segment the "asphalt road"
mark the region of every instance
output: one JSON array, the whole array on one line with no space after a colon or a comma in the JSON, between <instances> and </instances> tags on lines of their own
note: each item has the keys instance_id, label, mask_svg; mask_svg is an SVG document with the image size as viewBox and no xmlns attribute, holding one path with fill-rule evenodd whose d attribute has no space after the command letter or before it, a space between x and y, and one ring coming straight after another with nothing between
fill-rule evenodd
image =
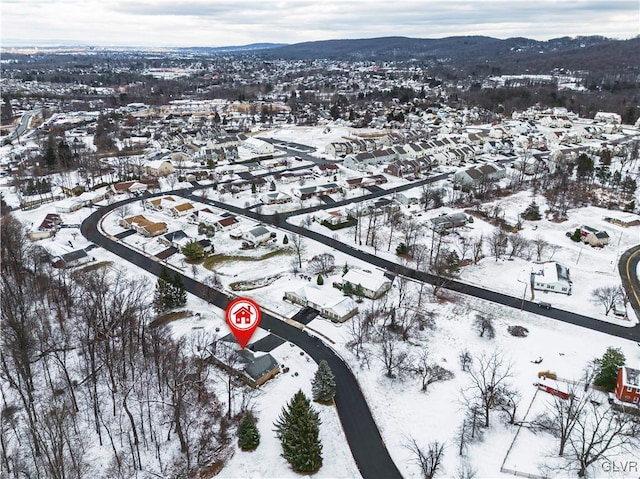
<instances>
[{"instance_id":1,"label":"asphalt road","mask_svg":"<svg viewBox=\"0 0 640 479\"><path fill-rule=\"evenodd\" d=\"M262 316L261 327L282 338L297 345L316 361L326 360L335 375L336 387L336 406L339 417L353 456L363 478L401 478L402 476L391 458L353 373L337 355L319 339L264 312ZM122 205L136 200L129 199L101 208L89 216L81 225L81 232L87 239L139 267L158 276L162 268L162 263L154 260L104 236L97 228L98 223L105 214ZM181 275L188 292L197 296L224 310L232 298L184 275ZM167 193L160 193L152 196L159 196ZM184 193L192 191L188 188Z\"/></svg>"},{"instance_id":2,"label":"asphalt road","mask_svg":"<svg viewBox=\"0 0 640 479\"><path fill-rule=\"evenodd\" d=\"M549 310L539 307L537 303L529 301L522 302L522 298L508 295L449 279L443 287L447 289L517 309L522 309L532 313L633 341L640 342L640 324L630 328L605 322L569 311L553 308ZM334 249L367 262L373 265L404 276L431 284L437 279L431 274L415 270L395 263L357 249L351 246L318 233L286 222L287 216L353 203L353 200L341 201L331 205L324 205L313 208L307 208L287 214L273 215L261 215L254 212L248 212L240 208L213 200L207 199L206 202L234 213L251 217L257 220L306 237L324 244ZM368 198L388 195L390 190L364 195ZM631 259L636 266L640 260L640 253L636 250ZM423 184L429 181L435 181L446 175L421 180ZM193 195L187 195L189 199L203 201L200 197ZM633 294L636 306L640 303L637 295ZM635 291L639 291L637 278L635 284ZM621 266L625 256L628 252L621 257ZM630 269L635 270L635 265Z\"/></svg>"},{"instance_id":3,"label":"asphalt road","mask_svg":"<svg viewBox=\"0 0 640 479\"><path fill-rule=\"evenodd\" d=\"M637 275L638 268L638 264L640 261L640 244L624 252L621 256L618 265L619 272L621 277L623 287L625 290L631 306L635 313L637 318L640 318L640 282Z\"/></svg>"}]
</instances>

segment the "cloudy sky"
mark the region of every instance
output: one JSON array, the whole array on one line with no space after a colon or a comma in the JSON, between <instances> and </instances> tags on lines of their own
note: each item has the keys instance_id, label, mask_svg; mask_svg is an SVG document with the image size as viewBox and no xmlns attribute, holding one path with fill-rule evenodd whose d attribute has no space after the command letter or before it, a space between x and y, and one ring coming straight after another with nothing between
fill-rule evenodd
<instances>
[{"instance_id":1,"label":"cloudy sky","mask_svg":"<svg viewBox=\"0 0 640 479\"><path fill-rule=\"evenodd\" d=\"M351 0L126 0L1 0L0 7L2 46L55 44L77 42L96 45L163 46L225 46L264 42L292 43L325 39L364 38L395 35L422 38L436 38L459 35L486 35L502 38L521 36L543 40L561 36L600 35L616 38L629 38L639 34L640 4L638 0L390 0L383 1Z\"/></svg>"}]
</instances>

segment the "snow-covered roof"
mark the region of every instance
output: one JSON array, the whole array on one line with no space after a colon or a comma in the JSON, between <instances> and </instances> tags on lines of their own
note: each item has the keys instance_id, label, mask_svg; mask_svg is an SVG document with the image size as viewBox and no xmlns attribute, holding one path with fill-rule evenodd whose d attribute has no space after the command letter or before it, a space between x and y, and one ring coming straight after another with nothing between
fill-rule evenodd
<instances>
[{"instance_id":1,"label":"snow-covered roof","mask_svg":"<svg viewBox=\"0 0 640 479\"><path fill-rule=\"evenodd\" d=\"M343 276L343 280L354 285L360 285L364 288L371 291L378 291L385 283L390 283L389 279L381 275L374 275L373 273L369 273L362 270L351 269Z\"/></svg>"}]
</instances>

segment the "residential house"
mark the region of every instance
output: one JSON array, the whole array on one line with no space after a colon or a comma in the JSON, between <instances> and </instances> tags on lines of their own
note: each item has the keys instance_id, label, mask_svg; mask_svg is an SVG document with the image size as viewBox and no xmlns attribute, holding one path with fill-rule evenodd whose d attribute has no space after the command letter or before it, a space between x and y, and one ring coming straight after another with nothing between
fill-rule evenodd
<instances>
[{"instance_id":1,"label":"residential house","mask_svg":"<svg viewBox=\"0 0 640 479\"><path fill-rule=\"evenodd\" d=\"M56 203L56 211L59 213L70 213L78 210L85 206L85 202L77 198L66 198Z\"/></svg>"},{"instance_id":2,"label":"residential house","mask_svg":"<svg viewBox=\"0 0 640 479\"><path fill-rule=\"evenodd\" d=\"M532 269L532 283L534 289L542 291L548 291L571 295L572 291L572 283L570 277L570 272L568 268L556 262L548 262L538 265Z\"/></svg>"},{"instance_id":3,"label":"residential house","mask_svg":"<svg viewBox=\"0 0 640 479\"><path fill-rule=\"evenodd\" d=\"M146 174L155 177L162 177L170 175L174 172L174 167L170 160L163 159L157 159L146 162L143 166Z\"/></svg>"},{"instance_id":4,"label":"residential house","mask_svg":"<svg viewBox=\"0 0 640 479\"><path fill-rule=\"evenodd\" d=\"M185 216L191 214L195 211L195 207L189 201L184 203L176 204L169 208L167 212L175 217L180 217Z\"/></svg>"},{"instance_id":5,"label":"residential house","mask_svg":"<svg viewBox=\"0 0 640 479\"><path fill-rule=\"evenodd\" d=\"M614 392L616 398L621 401L634 404L640 407L640 370L624 366L621 366L618 370L616 385Z\"/></svg>"},{"instance_id":6,"label":"residential house","mask_svg":"<svg viewBox=\"0 0 640 479\"><path fill-rule=\"evenodd\" d=\"M234 216L228 216L218 220L215 224L216 228L220 231L226 231L231 230L235 228L239 225L239 220Z\"/></svg>"},{"instance_id":7,"label":"residential house","mask_svg":"<svg viewBox=\"0 0 640 479\"><path fill-rule=\"evenodd\" d=\"M323 165L318 165L317 168L321 175L326 176L331 176L335 175L339 173L339 167L335 164L321 164Z\"/></svg>"},{"instance_id":8,"label":"residential house","mask_svg":"<svg viewBox=\"0 0 640 479\"><path fill-rule=\"evenodd\" d=\"M351 269L342 277L341 283L343 288L348 284L352 291L361 290L363 295L368 298L373 299L379 298L387 291L391 288L392 282L388 278L381 274L375 274L363 270Z\"/></svg>"},{"instance_id":9,"label":"residential house","mask_svg":"<svg viewBox=\"0 0 640 479\"><path fill-rule=\"evenodd\" d=\"M292 197L287 193L278 191L273 191L275 192L271 192L264 194L261 198L261 202L268 205L288 203L292 201Z\"/></svg>"},{"instance_id":10,"label":"residential house","mask_svg":"<svg viewBox=\"0 0 640 479\"><path fill-rule=\"evenodd\" d=\"M263 226L258 226L250 230L243 232L241 238L254 245L258 245L267 241L271 238L271 232Z\"/></svg>"},{"instance_id":11,"label":"residential house","mask_svg":"<svg viewBox=\"0 0 640 479\"><path fill-rule=\"evenodd\" d=\"M132 229L143 236L148 237L153 237L161 235L167 232L167 224L163 222L154 222L149 220L142 215L138 215L126 218L125 218L120 221L120 226L127 229Z\"/></svg>"},{"instance_id":12,"label":"residential house","mask_svg":"<svg viewBox=\"0 0 640 479\"><path fill-rule=\"evenodd\" d=\"M54 258L52 265L57 268L68 268L77 267L85 264L94 260L94 258L89 256L85 250L79 250L64 254L57 258Z\"/></svg>"},{"instance_id":13,"label":"residential house","mask_svg":"<svg viewBox=\"0 0 640 479\"><path fill-rule=\"evenodd\" d=\"M236 339L232 334L228 334L207 348L212 354L208 359L212 360L221 367L236 373L248 384L254 388L258 387L277 375L280 371L279 364L271 354L267 353L256 353L248 349L241 349L237 343Z\"/></svg>"},{"instance_id":14,"label":"residential house","mask_svg":"<svg viewBox=\"0 0 640 479\"><path fill-rule=\"evenodd\" d=\"M454 213L450 214L443 214L430 220L434 231L441 232L446 231L444 230L452 229L464 226L469 222L469 217L464 213Z\"/></svg>"},{"instance_id":15,"label":"residential house","mask_svg":"<svg viewBox=\"0 0 640 479\"><path fill-rule=\"evenodd\" d=\"M341 187L334 183L328 183L330 184L304 187L297 188L292 190L293 194L303 200L311 198L316 196L326 195L341 192Z\"/></svg>"},{"instance_id":16,"label":"residential house","mask_svg":"<svg viewBox=\"0 0 640 479\"><path fill-rule=\"evenodd\" d=\"M49 213L45 217L40 225L37 230L28 232L28 236L31 241L35 241L55 236L55 235L59 228L62 223L61 217L57 214Z\"/></svg>"},{"instance_id":17,"label":"residential house","mask_svg":"<svg viewBox=\"0 0 640 479\"><path fill-rule=\"evenodd\" d=\"M128 181L126 182L115 183L110 186L114 194L118 194L123 193L136 194L147 190L147 185L141 182L137 181Z\"/></svg>"},{"instance_id":18,"label":"residential house","mask_svg":"<svg viewBox=\"0 0 640 479\"><path fill-rule=\"evenodd\" d=\"M182 230L178 230L171 232L165 234L159 238L159 241L167 246L173 247L179 250L192 239Z\"/></svg>"},{"instance_id":19,"label":"residential house","mask_svg":"<svg viewBox=\"0 0 640 479\"><path fill-rule=\"evenodd\" d=\"M486 182L496 181L505 177L506 175L506 171L504 167L496 164L486 164L484 165L464 170L457 171L454 175L454 182L462 186L478 186Z\"/></svg>"},{"instance_id":20,"label":"residential house","mask_svg":"<svg viewBox=\"0 0 640 479\"><path fill-rule=\"evenodd\" d=\"M582 241L591 245L595 247L602 247L608 244L610 239L608 233L585 225L582 225L580 229L581 231L581 237Z\"/></svg>"},{"instance_id":21,"label":"residential house","mask_svg":"<svg viewBox=\"0 0 640 479\"><path fill-rule=\"evenodd\" d=\"M333 211L319 212L317 219L321 224L325 222L331 225L336 226L342 224L348 223L350 218L343 210L331 210Z\"/></svg>"},{"instance_id":22,"label":"residential house","mask_svg":"<svg viewBox=\"0 0 640 479\"><path fill-rule=\"evenodd\" d=\"M312 284L308 284L295 291L289 291L284 293L284 299L305 307L310 307L319 311L320 316L331 320L335 322L343 322L357 314L358 310L356 303L333 288L324 288Z\"/></svg>"},{"instance_id":23,"label":"residential house","mask_svg":"<svg viewBox=\"0 0 640 479\"><path fill-rule=\"evenodd\" d=\"M603 112L597 112L594 117L594 120L597 122L620 125L622 122L621 116L617 113Z\"/></svg>"},{"instance_id":24,"label":"residential house","mask_svg":"<svg viewBox=\"0 0 640 479\"><path fill-rule=\"evenodd\" d=\"M248 137L243 141L243 146L248 148L257 155L272 155L274 152L274 146L270 143L266 141L253 137Z\"/></svg>"},{"instance_id":25,"label":"residential house","mask_svg":"<svg viewBox=\"0 0 640 479\"><path fill-rule=\"evenodd\" d=\"M630 214L629 215L625 215L617 217L605 217L604 220L613 224L615 224L626 228L627 227L636 226L640 225L640 217L636 215Z\"/></svg>"}]
</instances>

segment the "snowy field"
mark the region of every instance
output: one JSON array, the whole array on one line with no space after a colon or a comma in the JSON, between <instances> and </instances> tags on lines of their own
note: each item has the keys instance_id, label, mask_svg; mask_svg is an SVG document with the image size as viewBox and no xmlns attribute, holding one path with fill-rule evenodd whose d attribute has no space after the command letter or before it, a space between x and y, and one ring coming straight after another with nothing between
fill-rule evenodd
<instances>
[{"instance_id":1,"label":"snowy field","mask_svg":"<svg viewBox=\"0 0 640 479\"><path fill-rule=\"evenodd\" d=\"M460 391L469 384L468 374L461 370L457 356L465 348L474 356L498 350L513 364L511 384L521 392L520 419L534 397L538 371L549 370L566 379L578 380L589 360L602 355L608 346L620 347L632 367L640 366L640 350L635 343L473 298L448 293L445 301L430 300L426 308L435 316L435 330L416 331L401 347L412 357L427 348L433 359L456 375L453 380L433 384L423 393L416 376L406 373L395 379L386 378L378 344L366 344L369 361L356 357L350 345L350 322L338 325L317 317L308 326L309 331L321 335L354 370L392 456L404 477L419 477L419 471L406 445L411 437L423 446L436 439L447 444L441 477L454 477L464 461L476 468L478 477L500 477L500 468L517 430L495 414L484 441L470 446L465 459L458 455L454 437L467 407ZM602 218L612 213L595 207L568 211L568 222L525 221L521 234L529 239L542 236L551 245L541 259L559 261L571 269L574 295L537 294L535 299L551 302L555 307L630 326L638 321L631 314L628 322L605 315L602 307L591 302L590 293L594 287L620 284L616 265L621 252L640 242L639 227L623 228L607 223ZM219 477L298 477L279 455L280 447L271 427L282 407L298 389L310 394L310 380L317 366L295 346L286 343L273 351L274 358L291 369L263 386L253 401L263 442L253 454L237 451ZM215 265L226 290L235 282L279 276L272 284L241 293L258 301L266 309L282 317L291 317L299 308L282 300L283 294L310 282L291 272L292 253L282 248L284 232L269 228L277 233L276 242L268 247L239 252L240 241L230 239L225 232L212 238L217 254L259 256L273 250L283 252L260 261L230 260ZM322 417L321 436L324 447L324 466L314 477L359 477L335 411L330 407L314 405ZM521 259L495 261L489 254L480 263L462 268L461 279L521 298L525 284L517 281L532 262ZM553 465L551 436L536 436L523 429L504 467L536 475L543 464ZM193 317L172 323L175 335L226 334L221 312L190 296L186 309L200 314L199 320ZM333 291L331 283L339 279L342 266L347 262L350 268L371 269L369 265L335 251L321 243L306 240L305 260L324 252L335 255L336 273L326 278L322 289ZM76 227L62 228L55 238L38 242L55 256L89 246ZM570 241L564 234L583 224L608 231L612 242L601 250ZM514 223L534 197L527 192L499 200L507 221ZM180 229L195 235L195 226L163 214L144 211L138 201L132 205L127 215L142 214L153 220L167 222L171 232ZM145 276L152 285L156 278L98 247L90 252L97 262L110 260L115 268L127 270L132 277ZM27 225L38 225L47 213L55 213L55 202L27 211L15 211L15 216ZM476 314L493 316L496 332L495 340L481 339L472 327ZM155 240L132 235L122 243L151 255L166 249ZM212 273L201 266L186 268L179 253L168 259L168 265L201 280ZM314 222L310 228L354 246L353 228L333 232ZM401 236L393 234L390 248L358 247L394 262L398 259L394 252ZM492 234L494 227L477 218L462 231L470 237ZM92 210L84 208L75 213L61 213L64 224L79 225ZM112 236L122 231L115 212L105 218L101 227ZM527 338L512 337L506 329L514 324L528 328ZM424 221L451 209L443 208L414 215ZM544 406L543 393L537 393L531 413ZM597 470L596 477L631 477ZM393 287L387 298L389 305L397 301L397 289ZM256 222L241 218L240 229L252 227ZM535 197L542 213L546 209L543 197ZM367 299L359 307L363 312L372 305ZM427 233L420 241L429 246L432 242ZM388 233L388 226L381 227L381 235ZM304 218L291 218L298 225ZM295 141L308 141L296 135Z\"/></svg>"}]
</instances>

